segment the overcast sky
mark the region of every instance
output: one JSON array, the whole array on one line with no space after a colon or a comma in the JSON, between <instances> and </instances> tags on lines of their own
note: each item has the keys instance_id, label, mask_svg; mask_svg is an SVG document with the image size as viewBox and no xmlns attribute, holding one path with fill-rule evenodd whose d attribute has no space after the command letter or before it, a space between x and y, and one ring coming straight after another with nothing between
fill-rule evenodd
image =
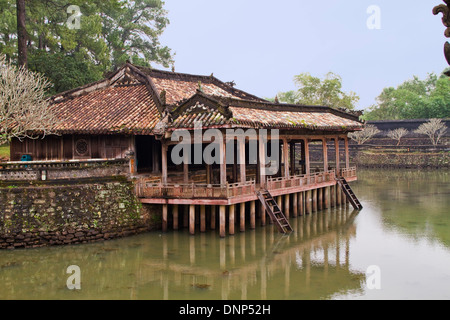
<instances>
[{"instance_id":1,"label":"overcast sky","mask_svg":"<svg viewBox=\"0 0 450 320\"><path fill-rule=\"evenodd\" d=\"M343 78L344 91L355 91L361 98L358 109L368 108L385 87L398 85L416 75L423 79L430 72L440 73L447 65L443 52L443 46L446 40L441 15L435 17L432 13L433 7L444 2L437 0L325 0L320 1L300 0L165 0L171 23L161 39L162 44L171 47L176 54L175 59L176 72L208 75L212 74L223 81L235 81L238 88L261 97L274 97L278 92L294 89L293 76L305 72L323 78L330 70ZM372 26L376 22L373 10L368 13L368 8L374 5L380 9L380 29L369 29L367 25L368 19Z\"/></svg>"}]
</instances>

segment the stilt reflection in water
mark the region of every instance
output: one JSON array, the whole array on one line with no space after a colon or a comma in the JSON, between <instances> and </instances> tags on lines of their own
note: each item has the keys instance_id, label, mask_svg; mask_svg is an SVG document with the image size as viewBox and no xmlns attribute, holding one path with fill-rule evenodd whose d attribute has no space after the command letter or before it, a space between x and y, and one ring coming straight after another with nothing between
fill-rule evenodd
<instances>
[{"instance_id":1,"label":"stilt reflection in water","mask_svg":"<svg viewBox=\"0 0 450 320\"><path fill-rule=\"evenodd\" d=\"M209 299L323 299L343 291L360 290L366 275L349 269L350 241L357 231L353 222L357 214L343 207L323 211L290 219L294 232L287 236L278 233L274 225L260 227L222 239L216 236L219 230L206 232L191 236L188 229L161 234L151 233L113 241L77 246L45 248L27 251L2 252L2 261L10 261L1 265L0 280L2 287L0 298L6 299L42 297L64 299L178 299L186 300ZM68 264L78 265L82 272L82 291L73 292L65 288L65 271Z\"/></svg>"}]
</instances>

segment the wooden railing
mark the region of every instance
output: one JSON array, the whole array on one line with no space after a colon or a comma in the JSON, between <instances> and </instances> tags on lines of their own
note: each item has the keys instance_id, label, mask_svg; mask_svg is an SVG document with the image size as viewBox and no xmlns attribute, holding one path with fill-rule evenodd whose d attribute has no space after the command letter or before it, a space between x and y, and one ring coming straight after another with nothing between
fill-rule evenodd
<instances>
[{"instance_id":1,"label":"wooden railing","mask_svg":"<svg viewBox=\"0 0 450 320\"><path fill-rule=\"evenodd\" d=\"M344 179L354 178L358 175L356 173L357 169L356 167L352 167L350 168L344 168L340 170L340 176L346 178Z\"/></svg>"},{"instance_id":2,"label":"wooden railing","mask_svg":"<svg viewBox=\"0 0 450 320\"><path fill-rule=\"evenodd\" d=\"M269 191L279 189L299 187L326 182L333 181L335 180L335 173L334 169L329 171L309 174L310 175L298 175L286 178L287 177L273 178L268 178L267 183L267 188Z\"/></svg>"},{"instance_id":3,"label":"wooden railing","mask_svg":"<svg viewBox=\"0 0 450 320\"><path fill-rule=\"evenodd\" d=\"M219 199L225 199L248 195L253 195L256 191L256 186L255 181L249 181L245 183L236 183L224 185L202 184L197 184L193 183L189 184L168 184L164 185L160 182L150 181L144 179L136 181L136 193L139 198L166 198L195 199L206 199L210 198Z\"/></svg>"}]
</instances>

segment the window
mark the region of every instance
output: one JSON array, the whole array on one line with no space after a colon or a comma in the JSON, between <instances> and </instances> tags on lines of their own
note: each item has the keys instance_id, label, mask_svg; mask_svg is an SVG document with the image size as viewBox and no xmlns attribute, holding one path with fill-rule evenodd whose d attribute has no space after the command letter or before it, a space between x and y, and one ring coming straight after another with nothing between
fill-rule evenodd
<instances>
[{"instance_id":1,"label":"window","mask_svg":"<svg viewBox=\"0 0 450 320\"><path fill-rule=\"evenodd\" d=\"M75 146L75 150L77 155L79 156L83 156L87 155L89 151L89 147L88 142L84 139L80 139L76 141Z\"/></svg>"}]
</instances>

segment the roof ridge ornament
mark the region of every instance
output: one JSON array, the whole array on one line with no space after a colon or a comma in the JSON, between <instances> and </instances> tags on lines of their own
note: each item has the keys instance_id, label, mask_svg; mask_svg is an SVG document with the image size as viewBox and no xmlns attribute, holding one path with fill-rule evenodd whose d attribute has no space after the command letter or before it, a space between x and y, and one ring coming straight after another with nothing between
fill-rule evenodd
<instances>
[{"instance_id":1,"label":"roof ridge ornament","mask_svg":"<svg viewBox=\"0 0 450 320\"><path fill-rule=\"evenodd\" d=\"M446 5L442 4L439 5L433 8L433 14L438 16L439 12L443 14L442 20L443 24L447 27L444 33L444 35L448 38L450 38L450 0L442 0L444 1ZM447 61L450 66L450 43L446 42L444 46L444 54ZM449 70L446 74L450 77L450 72Z\"/></svg>"}]
</instances>

